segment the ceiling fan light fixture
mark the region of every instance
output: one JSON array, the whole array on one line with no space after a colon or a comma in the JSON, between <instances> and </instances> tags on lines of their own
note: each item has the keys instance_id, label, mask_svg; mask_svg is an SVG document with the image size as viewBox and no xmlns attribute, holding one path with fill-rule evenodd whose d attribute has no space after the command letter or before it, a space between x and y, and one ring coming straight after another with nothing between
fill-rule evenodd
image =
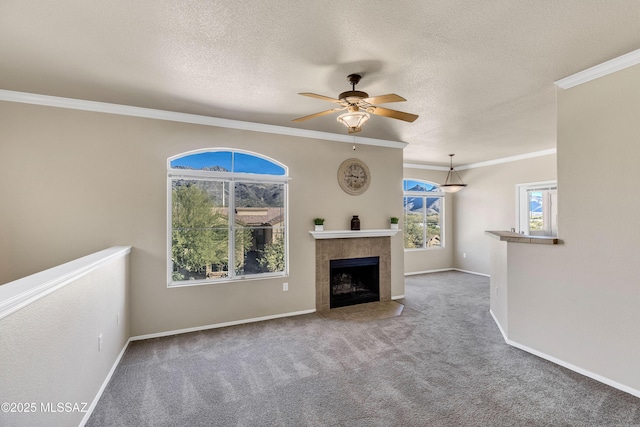
<instances>
[{"instance_id":1,"label":"ceiling fan light fixture","mask_svg":"<svg viewBox=\"0 0 640 427\"><path fill-rule=\"evenodd\" d=\"M368 93L355 90L355 86L360 80L362 76L358 74L351 74L347 77L352 86L352 90L341 93L338 98L334 98L313 93L298 93L302 95L330 102L338 105L338 107L301 117L291 120L294 122L300 122L333 113L333 112L347 110L347 113L337 117L337 121L341 123L347 128L349 133L353 133L360 132L364 123L370 118L370 114L391 118L408 122L413 122L419 117L417 115L374 105L375 104L406 101L406 99L398 95L392 93L378 96L369 97Z\"/></svg>"},{"instance_id":2,"label":"ceiling fan light fixture","mask_svg":"<svg viewBox=\"0 0 640 427\"><path fill-rule=\"evenodd\" d=\"M460 191L465 188L468 184L464 184L458 174L455 170L452 165L452 159L455 154L449 154L450 158L450 167L444 184L441 185L442 190L448 193L455 193ZM458 183L454 181L454 174L457 179Z\"/></svg>"},{"instance_id":3,"label":"ceiling fan light fixture","mask_svg":"<svg viewBox=\"0 0 640 427\"><path fill-rule=\"evenodd\" d=\"M370 118L370 115L366 113L361 111L356 107L350 107L349 112L341 115L337 117L337 121L343 124L348 129L348 133L355 133L360 132L362 127L366 121Z\"/></svg>"}]
</instances>

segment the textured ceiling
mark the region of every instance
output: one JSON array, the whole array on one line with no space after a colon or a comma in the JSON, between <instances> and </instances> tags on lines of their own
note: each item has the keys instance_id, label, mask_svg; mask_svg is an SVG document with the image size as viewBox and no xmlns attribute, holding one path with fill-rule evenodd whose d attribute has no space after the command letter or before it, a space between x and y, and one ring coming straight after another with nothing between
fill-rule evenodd
<instances>
[{"instance_id":1,"label":"textured ceiling","mask_svg":"<svg viewBox=\"0 0 640 427\"><path fill-rule=\"evenodd\" d=\"M300 92L312 92L333 97L350 88L345 76L351 73L364 74L358 89L374 95L397 93L408 101L384 106L421 115L413 124L374 115L365 126L360 136L408 142L404 162L447 166L449 153L456 153L455 164L466 164L555 148L555 88L553 81L640 48L640 0L417 0L413 1L157 0L0 0L0 89L107 102L336 133L346 132L335 120L337 113L300 123L291 123L292 119L331 108L331 103L296 95Z\"/></svg>"}]
</instances>

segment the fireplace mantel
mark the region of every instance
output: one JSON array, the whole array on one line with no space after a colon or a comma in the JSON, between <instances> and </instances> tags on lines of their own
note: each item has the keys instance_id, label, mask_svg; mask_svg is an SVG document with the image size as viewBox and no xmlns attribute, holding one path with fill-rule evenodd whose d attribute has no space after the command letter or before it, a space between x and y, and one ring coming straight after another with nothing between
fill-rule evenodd
<instances>
[{"instance_id":1,"label":"fireplace mantel","mask_svg":"<svg viewBox=\"0 0 640 427\"><path fill-rule=\"evenodd\" d=\"M370 229L366 230L335 230L313 231L308 232L316 239L330 239L353 238L380 237L390 237L395 235L401 230L397 229Z\"/></svg>"}]
</instances>

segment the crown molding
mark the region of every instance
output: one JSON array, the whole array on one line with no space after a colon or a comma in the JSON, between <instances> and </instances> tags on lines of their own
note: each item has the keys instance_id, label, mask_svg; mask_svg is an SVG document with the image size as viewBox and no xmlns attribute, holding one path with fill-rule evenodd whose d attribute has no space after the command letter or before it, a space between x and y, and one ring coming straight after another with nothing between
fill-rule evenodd
<instances>
[{"instance_id":1,"label":"crown molding","mask_svg":"<svg viewBox=\"0 0 640 427\"><path fill-rule=\"evenodd\" d=\"M422 164L410 163L403 163L403 167L405 168L422 169L426 170L443 171L447 171L451 168L448 167L431 165Z\"/></svg>"},{"instance_id":2,"label":"crown molding","mask_svg":"<svg viewBox=\"0 0 640 427\"><path fill-rule=\"evenodd\" d=\"M333 141L353 144L405 149L408 143L404 142L339 134L258 123L226 119L200 115L117 104L21 92L0 89L0 101L4 101L78 110L161 120L250 131L314 139Z\"/></svg>"},{"instance_id":3,"label":"crown molding","mask_svg":"<svg viewBox=\"0 0 640 427\"><path fill-rule=\"evenodd\" d=\"M563 89L567 89L590 81L629 67L640 64L640 49L639 49L613 59L587 69L566 77L555 82L557 86Z\"/></svg>"},{"instance_id":4,"label":"crown molding","mask_svg":"<svg viewBox=\"0 0 640 427\"><path fill-rule=\"evenodd\" d=\"M479 168L481 167L490 166L507 163L539 157L556 154L557 151L555 147L551 149L549 149L507 157L486 161L467 164L456 167L457 170L462 170Z\"/></svg>"},{"instance_id":5,"label":"crown molding","mask_svg":"<svg viewBox=\"0 0 640 427\"><path fill-rule=\"evenodd\" d=\"M544 150L518 155L486 161L473 163L465 165L455 166L455 169L459 171L462 170L473 169L481 167L496 165L506 163L533 158L556 154L556 148ZM442 171L448 171L450 167L436 166L423 164L405 163L404 162L403 167L408 168Z\"/></svg>"}]
</instances>

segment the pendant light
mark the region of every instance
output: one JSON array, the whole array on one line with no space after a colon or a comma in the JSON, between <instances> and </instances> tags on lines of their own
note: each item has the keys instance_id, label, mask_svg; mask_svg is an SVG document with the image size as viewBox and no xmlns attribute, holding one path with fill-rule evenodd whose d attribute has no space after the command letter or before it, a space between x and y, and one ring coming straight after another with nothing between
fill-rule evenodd
<instances>
[{"instance_id":1,"label":"pendant light","mask_svg":"<svg viewBox=\"0 0 640 427\"><path fill-rule=\"evenodd\" d=\"M449 154L450 158L450 168L446 178L445 183L440 186L445 192L450 193L454 193L458 192L467 186L467 184L464 184L458 174L454 169L452 163L452 159L455 154ZM453 177L454 173L456 178L459 183L455 183Z\"/></svg>"}]
</instances>

